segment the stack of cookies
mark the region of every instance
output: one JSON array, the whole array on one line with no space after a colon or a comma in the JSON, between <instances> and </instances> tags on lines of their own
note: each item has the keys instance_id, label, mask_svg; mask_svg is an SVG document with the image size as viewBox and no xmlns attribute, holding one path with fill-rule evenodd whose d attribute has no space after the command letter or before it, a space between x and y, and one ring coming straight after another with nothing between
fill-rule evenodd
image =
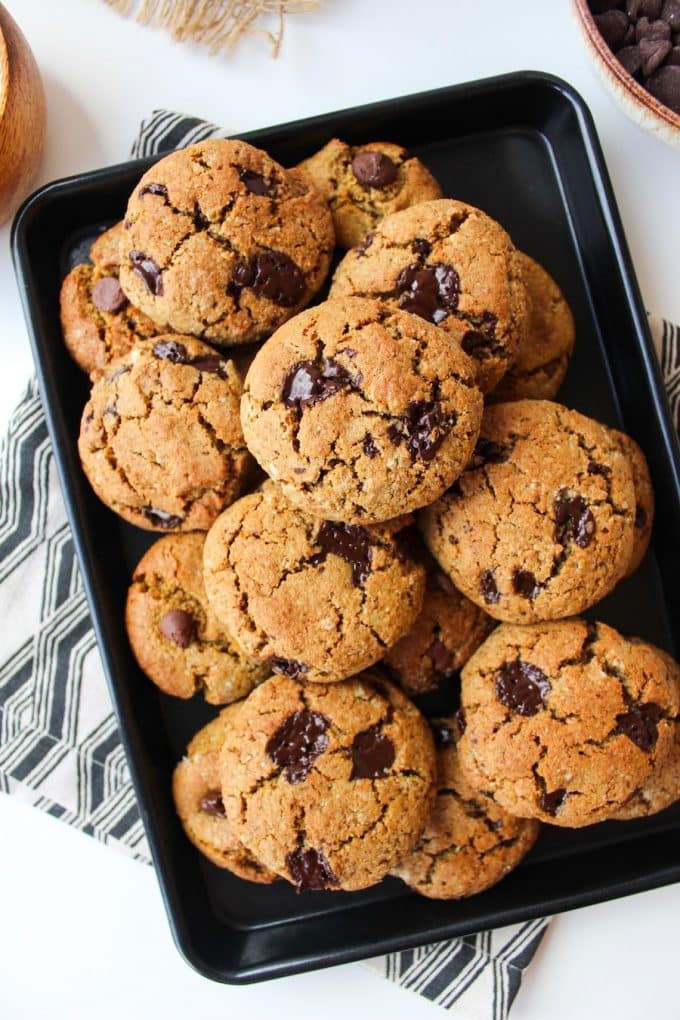
<instances>
[{"instance_id":1,"label":"stack of cookies","mask_svg":"<svg viewBox=\"0 0 680 1020\"><path fill-rule=\"evenodd\" d=\"M544 268L516 248L503 228L479 209L446 197L424 164L393 143L349 146L337 139L292 170L241 141L206 141L163 158L144 175L129 200L124 219L94 243L90 263L76 267L62 284L61 309L65 343L93 383L78 437L82 466L98 497L133 526L164 533L141 558L129 587L125 625L142 671L167 695L188 699L199 692L222 711L192 739L172 778L176 809L189 839L214 864L252 882L286 880L299 889L358 890L395 875L424 896L456 899L483 891L507 874L533 846L542 823L573 827L654 813L680 797L680 670L665 652L579 617L639 565L649 542L655 504L645 457L632 439L555 402L574 343L574 324L566 299ZM348 249L335 270L327 300L307 308L327 278L335 246Z\"/></svg>"}]
</instances>

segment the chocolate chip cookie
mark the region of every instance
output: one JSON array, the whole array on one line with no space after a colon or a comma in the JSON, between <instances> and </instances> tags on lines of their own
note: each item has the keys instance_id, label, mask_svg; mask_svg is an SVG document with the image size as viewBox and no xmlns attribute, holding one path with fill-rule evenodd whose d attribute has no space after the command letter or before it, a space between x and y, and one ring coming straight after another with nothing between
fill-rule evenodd
<instances>
[{"instance_id":1,"label":"chocolate chip cookie","mask_svg":"<svg viewBox=\"0 0 680 1020\"><path fill-rule=\"evenodd\" d=\"M233 829L226 816L221 792L219 754L233 725L240 705L234 704L225 709L197 733L188 745L185 756L176 767L173 775L172 789L176 810L187 836L197 849L214 864L231 872L241 878L258 883L269 884L278 877L264 868L236 837Z\"/></svg>"},{"instance_id":2,"label":"chocolate chip cookie","mask_svg":"<svg viewBox=\"0 0 680 1020\"><path fill-rule=\"evenodd\" d=\"M516 357L528 325L528 306L520 259L509 237L502 227L480 210L455 200L444 199L426 202L386 217L363 243L346 255L335 272L330 294L334 299L355 296L379 298L391 308L401 308L439 326L476 362L478 384L484 393L494 388Z\"/></svg>"},{"instance_id":3,"label":"chocolate chip cookie","mask_svg":"<svg viewBox=\"0 0 680 1020\"><path fill-rule=\"evenodd\" d=\"M631 469L609 429L575 411L549 401L521 401L492 405L486 410L477 447L470 466L439 501L421 513L421 528L431 552L459 589L492 616L504 621L528 623L574 615L595 604L614 587L627 568L633 546L635 499Z\"/></svg>"},{"instance_id":4,"label":"chocolate chip cookie","mask_svg":"<svg viewBox=\"0 0 680 1020\"><path fill-rule=\"evenodd\" d=\"M494 622L485 612L459 592L445 573L433 562L428 569L423 607L413 626L386 654L383 661L393 679L410 695L418 695L438 689L441 684L451 680L489 633Z\"/></svg>"},{"instance_id":5,"label":"chocolate chip cookie","mask_svg":"<svg viewBox=\"0 0 680 1020\"><path fill-rule=\"evenodd\" d=\"M391 872L417 893L435 899L457 899L480 893L498 882L514 869L535 843L541 824L534 820L514 817L471 787L460 768L456 746L458 726L454 719L431 721L437 752L437 783L435 804L424 832L412 853Z\"/></svg>"},{"instance_id":6,"label":"chocolate chip cookie","mask_svg":"<svg viewBox=\"0 0 680 1020\"><path fill-rule=\"evenodd\" d=\"M635 493L634 538L632 554L626 572L627 577L636 570L644 558L650 543L655 509L655 497L649 469L645 456L638 444L628 435L612 428L611 432L631 466Z\"/></svg>"},{"instance_id":7,"label":"chocolate chip cookie","mask_svg":"<svg viewBox=\"0 0 680 1020\"><path fill-rule=\"evenodd\" d=\"M307 175L327 200L332 213L337 245L348 249L360 243L369 231L373 230L385 215L407 208L421 202L442 198L441 188L430 172L418 158L410 157L404 147L388 142L378 142L352 146L338 139L332 139L319 151L298 165L298 169Z\"/></svg>"},{"instance_id":8,"label":"chocolate chip cookie","mask_svg":"<svg viewBox=\"0 0 680 1020\"><path fill-rule=\"evenodd\" d=\"M378 661L412 625L421 608L424 589L424 568L410 558L410 549L404 540L408 517L369 527L332 522L308 515L291 505L277 486L268 481L258 491L239 500L219 517L207 536L204 553L204 574L206 589L213 611L248 654L256 656L277 673L314 682L339 681Z\"/></svg>"},{"instance_id":9,"label":"chocolate chip cookie","mask_svg":"<svg viewBox=\"0 0 680 1020\"><path fill-rule=\"evenodd\" d=\"M514 362L490 395L493 400L508 401L526 398L551 399L556 395L565 378L575 339L574 320L568 304L557 284L542 266L526 254L518 253L527 294L529 313L527 329Z\"/></svg>"},{"instance_id":10,"label":"chocolate chip cookie","mask_svg":"<svg viewBox=\"0 0 680 1020\"><path fill-rule=\"evenodd\" d=\"M328 204L312 184L296 171L287 171L265 153L239 140L208 140L168 155L146 172L128 202L121 251L120 283L127 297L161 326L219 344L235 344L261 339L305 306L320 287L329 268L335 238Z\"/></svg>"},{"instance_id":11,"label":"chocolate chip cookie","mask_svg":"<svg viewBox=\"0 0 680 1020\"><path fill-rule=\"evenodd\" d=\"M241 706L221 752L222 797L227 817L237 837L265 866L302 890L359 890L379 882L413 848L425 826L432 804L435 763L432 737L422 716L397 688L366 673L333 685L305 685L291 677L272 677L254 691Z\"/></svg>"},{"instance_id":12,"label":"chocolate chip cookie","mask_svg":"<svg viewBox=\"0 0 680 1020\"><path fill-rule=\"evenodd\" d=\"M243 385L233 365L207 345L184 335L164 335L112 362L94 386L83 412L78 447L83 468L98 497L120 516L143 529L165 531L207 530L220 511L237 496L251 462L243 438L238 412Z\"/></svg>"},{"instance_id":13,"label":"chocolate chip cookie","mask_svg":"<svg viewBox=\"0 0 680 1020\"><path fill-rule=\"evenodd\" d=\"M462 709L466 726L458 745L461 765L468 781L514 815L537 818L558 826L579 827L601 821L615 814L670 756L674 743L680 690L663 659L647 646L628 641L607 625L574 619L526 626L504 625L496 629L462 669Z\"/></svg>"},{"instance_id":14,"label":"chocolate chip cookie","mask_svg":"<svg viewBox=\"0 0 680 1020\"><path fill-rule=\"evenodd\" d=\"M202 571L204 532L163 536L147 550L135 569L126 604L126 626L132 649L141 668L162 691L175 697L189 698L202 689L208 703L221 705L244 698L255 685L268 675L266 668L257 660L245 655L212 613L206 596Z\"/></svg>"},{"instance_id":15,"label":"chocolate chip cookie","mask_svg":"<svg viewBox=\"0 0 680 1020\"><path fill-rule=\"evenodd\" d=\"M240 415L247 445L264 470L280 484L287 498L307 512L348 523L370 524L384 521L433 502L456 479L468 461L478 435L483 406L481 394L475 383L474 363L436 327L402 311L388 309L377 302L352 298L325 302L300 314L283 326L262 346L246 377Z\"/></svg>"},{"instance_id":16,"label":"chocolate chip cookie","mask_svg":"<svg viewBox=\"0 0 680 1020\"><path fill-rule=\"evenodd\" d=\"M118 246L122 230L122 222L104 232L92 245L90 254L92 262L75 266L63 280L60 292L60 318L65 345L78 365L95 379L113 359L127 352L133 345L156 335L158 331L156 324L130 303L121 288L118 279Z\"/></svg>"}]
</instances>

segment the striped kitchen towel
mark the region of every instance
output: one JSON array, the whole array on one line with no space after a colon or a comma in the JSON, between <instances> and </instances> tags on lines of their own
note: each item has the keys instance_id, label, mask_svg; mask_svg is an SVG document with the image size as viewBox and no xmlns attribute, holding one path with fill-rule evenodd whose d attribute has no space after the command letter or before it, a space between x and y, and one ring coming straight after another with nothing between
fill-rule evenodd
<instances>
[{"instance_id":1,"label":"striped kitchen towel","mask_svg":"<svg viewBox=\"0 0 680 1020\"><path fill-rule=\"evenodd\" d=\"M0 787L101 841L116 847L149 864L150 856L103 675L37 387L34 379L17 406L0 449L0 590L4 624L0 634ZM523 972L536 952L548 921L538 920L386 956L366 963L382 975L444 1007L464 1020L504 1020L519 989ZM221 133L215 125L159 110L143 123L131 154L138 156L158 154ZM678 329L658 319L651 319L676 422L680 415L680 337Z\"/></svg>"}]
</instances>

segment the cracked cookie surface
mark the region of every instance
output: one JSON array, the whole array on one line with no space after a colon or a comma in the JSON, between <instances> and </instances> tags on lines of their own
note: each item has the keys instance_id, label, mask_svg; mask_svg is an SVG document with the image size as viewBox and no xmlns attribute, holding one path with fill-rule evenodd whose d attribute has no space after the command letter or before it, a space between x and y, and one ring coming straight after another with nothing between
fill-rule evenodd
<instances>
[{"instance_id":1,"label":"cracked cookie surface","mask_svg":"<svg viewBox=\"0 0 680 1020\"><path fill-rule=\"evenodd\" d=\"M655 511L655 497L650 473L646 458L637 442L625 433L611 428L611 433L629 462L632 472L635 494L634 539L632 552L625 576L632 574L642 562L650 543Z\"/></svg>"},{"instance_id":2,"label":"cracked cookie surface","mask_svg":"<svg viewBox=\"0 0 680 1020\"><path fill-rule=\"evenodd\" d=\"M176 810L187 836L197 849L214 864L231 872L241 878L263 884L273 883L278 877L263 867L237 838L224 810L221 791L219 756L240 706L235 704L225 709L213 720L196 733L188 745L185 755L175 768L172 781L172 791Z\"/></svg>"},{"instance_id":3,"label":"cracked cookie surface","mask_svg":"<svg viewBox=\"0 0 680 1020\"><path fill-rule=\"evenodd\" d=\"M480 436L471 464L443 497L420 514L420 525L431 552L461 591L493 617L510 622L532 622L574 615L595 604L614 587L627 568L633 545L635 499L631 467L608 428L555 402L525 400L492 405L485 411Z\"/></svg>"},{"instance_id":4,"label":"cracked cookie surface","mask_svg":"<svg viewBox=\"0 0 680 1020\"><path fill-rule=\"evenodd\" d=\"M370 527L339 524L307 515L289 503L275 484L268 481L256 492L242 498L219 517L207 535L204 553L204 580L212 609L245 651L267 663L273 671L317 682L341 680L377 662L413 623L422 605L425 573L421 565L412 560L402 536L411 519L403 518Z\"/></svg>"},{"instance_id":5,"label":"cracked cookie surface","mask_svg":"<svg viewBox=\"0 0 680 1020\"><path fill-rule=\"evenodd\" d=\"M127 597L125 619L129 640L138 663L151 681L167 694L186 699L202 690L207 702L218 706L244 698L269 673L261 662L244 654L212 612L205 592L202 557L205 537L203 532L163 536L147 550L135 569Z\"/></svg>"},{"instance_id":6,"label":"cracked cookie surface","mask_svg":"<svg viewBox=\"0 0 680 1020\"><path fill-rule=\"evenodd\" d=\"M120 223L101 234L92 245L90 253L92 264L84 263L76 266L64 277L60 292L60 318L65 345L80 368L96 379L112 360L130 350L133 344L145 341L157 334L158 328L155 323L129 302L118 282L119 265L118 248L122 227Z\"/></svg>"},{"instance_id":7,"label":"cracked cookie surface","mask_svg":"<svg viewBox=\"0 0 680 1020\"><path fill-rule=\"evenodd\" d=\"M351 248L360 243L369 231L373 230L384 216L407 208L421 202L442 198L441 188L431 173L418 158L408 156L407 149L389 142L377 142L356 146L352 146L338 139L333 139L320 150L298 165L298 169L309 177L328 202L332 213L337 243L340 247Z\"/></svg>"},{"instance_id":8,"label":"cracked cookie surface","mask_svg":"<svg viewBox=\"0 0 680 1020\"><path fill-rule=\"evenodd\" d=\"M511 401L525 398L540 399L552 399L557 393L565 378L574 344L575 332L573 316L565 297L555 281L539 263L526 254L518 252L527 295L529 314L525 336L520 342L517 358L489 396L494 401Z\"/></svg>"},{"instance_id":9,"label":"cracked cookie surface","mask_svg":"<svg viewBox=\"0 0 680 1020\"><path fill-rule=\"evenodd\" d=\"M484 401L475 382L474 363L434 326L404 312L390 310L373 301L348 299L325 302L300 314L280 328L258 352L245 380L241 416L247 446L265 471L280 484L287 497L307 512L350 523L377 523L431 503L457 478L470 458L479 430Z\"/></svg>"},{"instance_id":10,"label":"cracked cookie surface","mask_svg":"<svg viewBox=\"0 0 680 1020\"><path fill-rule=\"evenodd\" d=\"M468 781L514 815L537 818L557 826L580 827L612 817L670 755L674 743L679 691L662 658L647 646L629 641L604 624L569 620L524 626L505 624L495 630L463 668L461 702L465 728L458 745L461 765Z\"/></svg>"},{"instance_id":11,"label":"cracked cookie surface","mask_svg":"<svg viewBox=\"0 0 680 1020\"><path fill-rule=\"evenodd\" d=\"M272 677L253 692L242 705L221 753L222 793L226 814L237 836L265 866L300 889L358 890L377 883L412 849L424 829L432 802L435 765L433 739L424 718L396 687L365 672L341 683L309 685L285 676Z\"/></svg>"},{"instance_id":12,"label":"cracked cookie surface","mask_svg":"<svg viewBox=\"0 0 680 1020\"><path fill-rule=\"evenodd\" d=\"M458 737L458 724L452 720L433 720L431 724L435 740L437 764L436 798L426 828L412 853L391 872L417 893L434 899L457 899L477 894L491 887L512 871L533 846L539 834L540 824L535 820L519 818L510 815L489 798L480 794L470 786L460 767L456 745Z\"/></svg>"},{"instance_id":13,"label":"cracked cookie surface","mask_svg":"<svg viewBox=\"0 0 680 1020\"><path fill-rule=\"evenodd\" d=\"M206 530L224 507L236 497L252 461L245 446L238 413L243 384L232 363L196 339L179 335L157 336L149 346L139 347L111 363L94 385L82 416L78 448L84 472L100 500L125 519L146 530L173 531Z\"/></svg>"},{"instance_id":14,"label":"cracked cookie surface","mask_svg":"<svg viewBox=\"0 0 680 1020\"><path fill-rule=\"evenodd\" d=\"M504 228L478 209L456 200L443 199L423 203L386 217L366 240L343 258L334 275L330 294L332 298L356 296L378 298L392 308L400 308L433 322L475 361L478 386L486 393L497 384L515 358L527 329L528 305L519 256Z\"/></svg>"},{"instance_id":15,"label":"cracked cookie surface","mask_svg":"<svg viewBox=\"0 0 680 1020\"><path fill-rule=\"evenodd\" d=\"M335 240L330 212L321 194L296 171L287 171L263 152L241 141L210 139L164 157L145 173L129 200L121 246L120 285L131 300L161 326L219 344L236 344L261 339L306 305L320 287L328 270Z\"/></svg>"}]
</instances>

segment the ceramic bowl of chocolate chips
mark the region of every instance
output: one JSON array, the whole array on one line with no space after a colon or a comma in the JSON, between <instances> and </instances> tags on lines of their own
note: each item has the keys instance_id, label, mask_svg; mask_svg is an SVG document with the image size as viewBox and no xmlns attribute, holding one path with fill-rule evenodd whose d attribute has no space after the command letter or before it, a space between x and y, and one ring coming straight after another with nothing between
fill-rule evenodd
<instances>
[{"instance_id":1,"label":"ceramic bowl of chocolate chips","mask_svg":"<svg viewBox=\"0 0 680 1020\"><path fill-rule=\"evenodd\" d=\"M574 9L587 46L596 67L606 85L629 117L667 143L680 148L680 0L573 0Z\"/></svg>"}]
</instances>

